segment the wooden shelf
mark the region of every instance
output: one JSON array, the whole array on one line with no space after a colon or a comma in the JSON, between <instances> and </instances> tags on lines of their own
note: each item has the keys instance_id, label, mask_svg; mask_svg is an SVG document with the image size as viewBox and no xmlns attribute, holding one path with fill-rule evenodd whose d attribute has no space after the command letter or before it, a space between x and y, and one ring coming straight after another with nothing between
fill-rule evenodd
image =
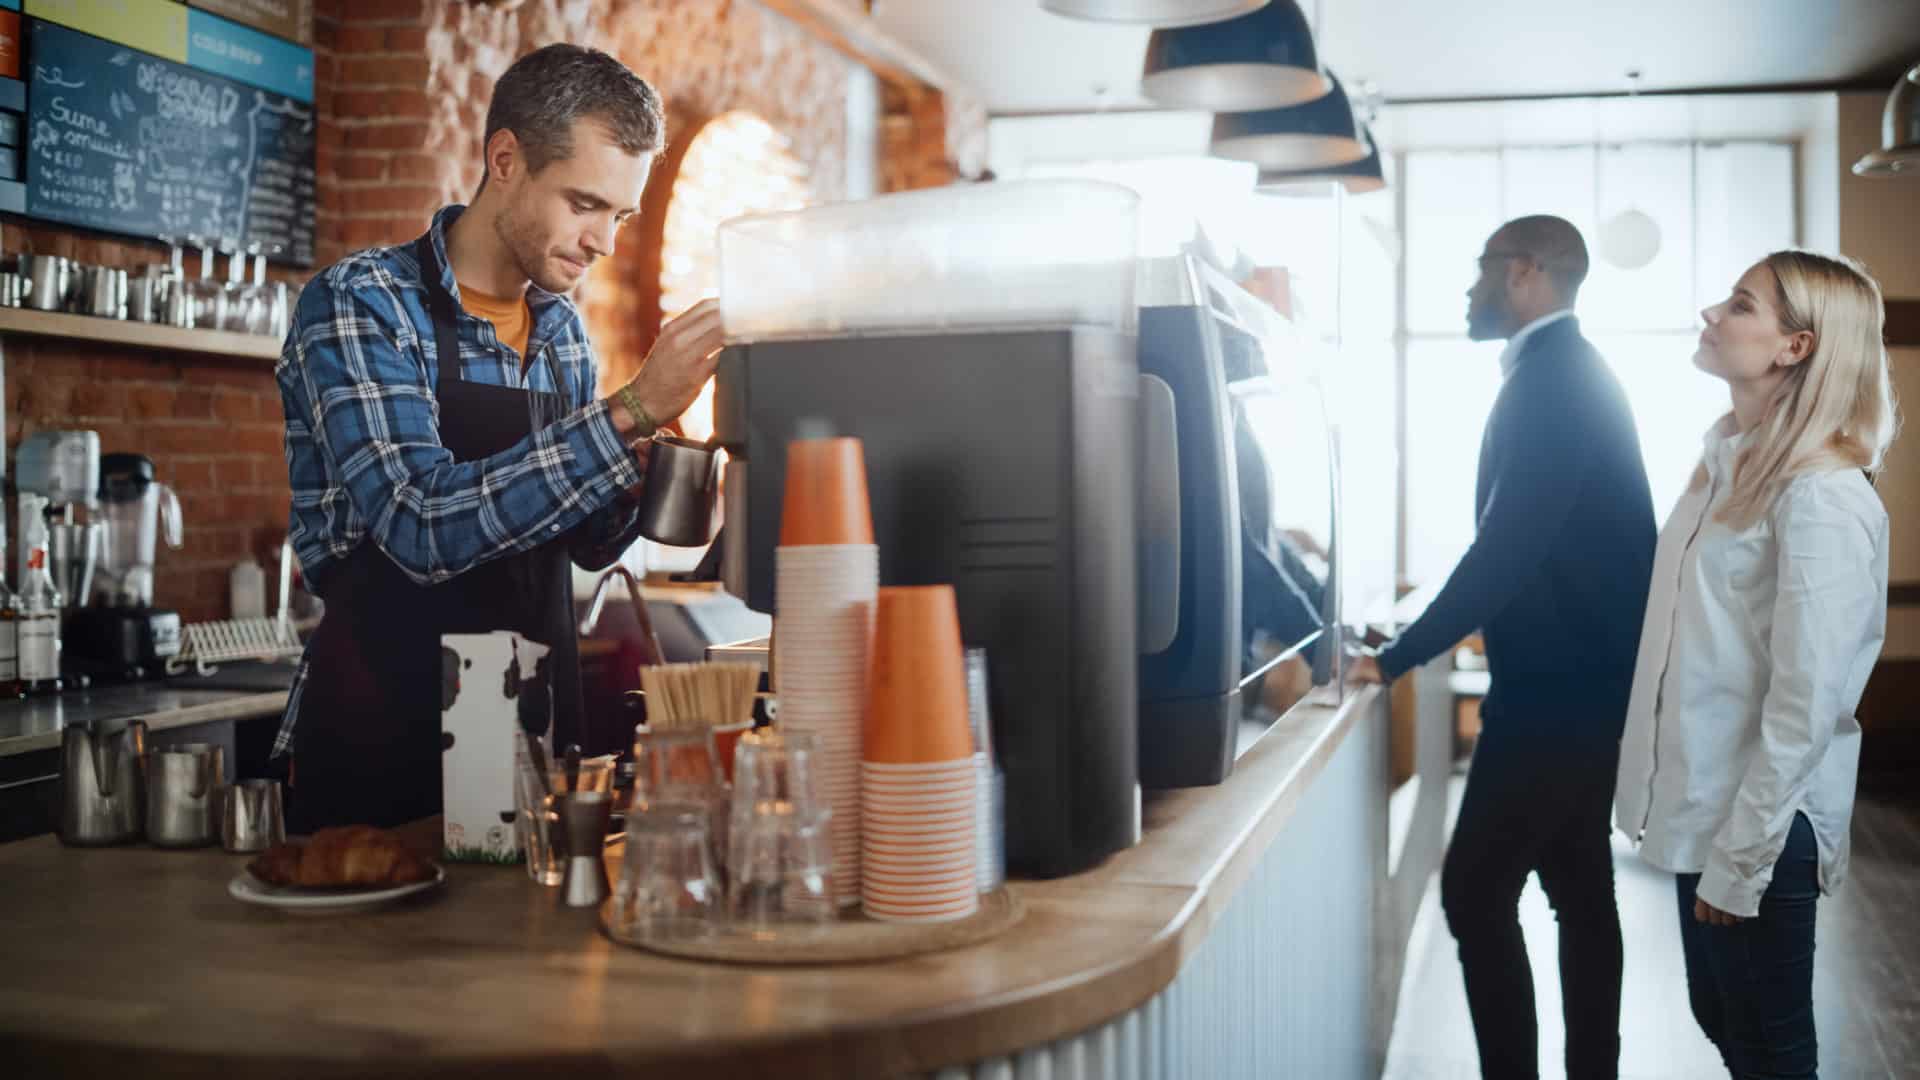
<instances>
[{"instance_id":1,"label":"wooden shelf","mask_svg":"<svg viewBox=\"0 0 1920 1080\"><path fill-rule=\"evenodd\" d=\"M836 50L873 71L880 79L895 85L924 84L942 92L979 101L981 95L919 51L883 31L871 16L847 7L842 0L763 0L763 4L794 22Z\"/></svg>"},{"instance_id":2,"label":"wooden shelf","mask_svg":"<svg viewBox=\"0 0 1920 1080\"><path fill-rule=\"evenodd\" d=\"M280 338L216 330L182 329L165 325L20 308L0 307L0 334L20 334L104 343L148 349L276 361L282 351Z\"/></svg>"}]
</instances>

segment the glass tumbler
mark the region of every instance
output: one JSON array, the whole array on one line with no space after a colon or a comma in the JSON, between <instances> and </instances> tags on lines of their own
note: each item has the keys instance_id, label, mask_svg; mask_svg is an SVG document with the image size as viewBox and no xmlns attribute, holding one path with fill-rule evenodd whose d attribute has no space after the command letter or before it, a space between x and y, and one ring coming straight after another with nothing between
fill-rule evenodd
<instances>
[{"instance_id":1,"label":"glass tumbler","mask_svg":"<svg viewBox=\"0 0 1920 1080\"><path fill-rule=\"evenodd\" d=\"M608 907L609 924L616 934L638 940L685 940L711 934L724 919L723 896L712 854L709 830L710 810L705 804L657 802L629 817L622 868Z\"/></svg>"},{"instance_id":2,"label":"glass tumbler","mask_svg":"<svg viewBox=\"0 0 1920 1080\"><path fill-rule=\"evenodd\" d=\"M768 729L742 734L735 746L734 773L731 814L735 821L744 821L762 808L783 805L800 814L810 814L825 807L819 790L821 761L818 738L814 733L778 732Z\"/></svg>"},{"instance_id":3,"label":"glass tumbler","mask_svg":"<svg viewBox=\"0 0 1920 1080\"><path fill-rule=\"evenodd\" d=\"M709 817L709 834L714 862L719 865L726 850L728 787L718 762L711 731L705 729L650 731L643 725L637 727L633 752L634 775L630 814L639 815L657 804L682 804L706 806Z\"/></svg>"},{"instance_id":4,"label":"glass tumbler","mask_svg":"<svg viewBox=\"0 0 1920 1080\"><path fill-rule=\"evenodd\" d=\"M634 749L634 803L637 808L656 802L706 802L724 783L710 731L703 729L663 731L651 731L640 725L636 730Z\"/></svg>"},{"instance_id":5,"label":"glass tumbler","mask_svg":"<svg viewBox=\"0 0 1920 1080\"><path fill-rule=\"evenodd\" d=\"M523 748L515 751L515 781L516 829L530 879L541 885L556 886L563 881L566 853L564 837L554 793L566 793L568 781L565 768L549 761L544 783L531 755ZM610 791L613 768L612 758L603 757L581 761L573 791Z\"/></svg>"},{"instance_id":6,"label":"glass tumbler","mask_svg":"<svg viewBox=\"0 0 1920 1080\"><path fill-rule=\"evenodd\" d=\"M830 810L797 811L790 802L760 802L732 822L728 862L727 916L734 929L764 939L800 933L834 921L836 914L833 874L833 851Z\"/></svg>"}]
</instances>

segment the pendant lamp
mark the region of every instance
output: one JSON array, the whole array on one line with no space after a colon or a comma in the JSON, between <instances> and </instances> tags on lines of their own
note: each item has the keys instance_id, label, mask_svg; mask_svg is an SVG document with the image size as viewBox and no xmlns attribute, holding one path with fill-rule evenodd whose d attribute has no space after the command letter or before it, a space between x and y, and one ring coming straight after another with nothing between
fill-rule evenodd
<instances>
[{"instance_id":1,"label":"pendant lamp","mask_svg":"<svg viewBox=\"0 0 1920 1080\"><path fill-rule=\"evenodd\" d=\"M1263 170L1256 181L1256 191L1262 194L1315 197L1331 195L1336 187L1342 187L1350 194L1364 194L1382 190L1387 186L1378 147L1369 129L1363 128L1360 136L1368 151L1367 156L1359 161L1344 165L1289 171Z\"/></svg>"},{"instance_id":2,"label":"pendant lamp","mask_svg":"<svg viewBox=\"0 0 1920 1080\"><path fill-rule=\"evenodd\" d=\"M1868 153L1851 167L1855 175L1865 177L1889 177L1897 175L1920 175L1920 64L1916 64L1895 85L1889 95L1883 115L1882 147Z\"/></svg>"},{"instance_id":3,"label":"pendant lamp","mask_svg":"<svg viewBox=\"0 0 1920 1080\"><path fill-rule=\"evenodd\" d=\"M1142 95L1165 107L1234 112L1284 107L1317 99L1327 93L1332 85L1319 66L1316 49L1307 19L1295 0L1276 0L1257 10L1222 22L1154 31L1148 40L1141 86Z\"/></svg>"},{"instance_id":4,"label":"pendant lamp","mask_svg":"<svg viewBox=\"0 0 1920 1080\"><path fill-rule=\"evenodd\" d=\"M1090 21L1169 27L1197 25L1229 19L1263 7L1269 0L1041 0L1040 6L1046 11L1067 17Z\"/></svg>"},{"instance_id":5,"label":"pendant lamp","mask_svg":"<svg viewBox=\"0 0 1920 1080\"><path fill-rule=\"evenodd\" d=\"M1653 261L1660 252L1662 236L1658 223L1650 216L1636 207L1630 207L1602 224L1598 232L1598 251L1602 258L1619 269L1631 271L1641 269Z\"/></svg>"},{"instance_id":6,"label":"pendant lamp","mask_svg":"<svg viewBox=\"0 0 1920 1080\"><path fill-rule=\"evenodd\" d=\"M1355 163L1367 157L1368 145L1361 141L1361 125L1339 80L1329 72L1332 89L1319 99L1289 107L1248 112L1220 112L1214 117L1210 151L1217 156L1254 162L1264 170L1278 172L1327 168Z\"/></svg>"}]
</instances>

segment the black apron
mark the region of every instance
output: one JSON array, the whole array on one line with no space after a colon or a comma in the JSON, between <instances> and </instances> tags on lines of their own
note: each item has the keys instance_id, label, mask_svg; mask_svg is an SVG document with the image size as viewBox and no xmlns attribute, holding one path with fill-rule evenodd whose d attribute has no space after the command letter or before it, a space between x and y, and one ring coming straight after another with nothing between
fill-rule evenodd
<instances>
[{"instance_id":1,"label":"black apron","mask_svg":"<svg viewBox=\"0 0 1920 1080\"><path fill-rule=\"evenodd\" d=\"M436 586L416 585L369 539L314 584L326 603L325 615L308 649L308 666L294 738L288 830L302 833L329 826L361 823L389 827L441 813L442 685L441 634L511 630L551 648L539 665L518 665L518 711L522 725L537 734L547 728L549 686L553 746L580 741L583 729L568 536L562 535L526 552L489 561ZM441 441L458 463L478 460L512 447L530 435L535 403L546 417L561 415L559 395L469 382L461 379L456 302L442 282L442 266L428 233L414 245L428 291L439 374L437 392Z\"/></svg>"}]
</instances>

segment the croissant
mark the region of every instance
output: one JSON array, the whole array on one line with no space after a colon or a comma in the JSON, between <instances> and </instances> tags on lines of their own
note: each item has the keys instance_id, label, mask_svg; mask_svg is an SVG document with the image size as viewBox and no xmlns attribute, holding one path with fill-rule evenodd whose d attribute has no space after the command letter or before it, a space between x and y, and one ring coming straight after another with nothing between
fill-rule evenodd
<instances>
[{"instance_id":1,"label":"croissant","mask_svg":"<svg viewBox=\"0 0 1920 1080\"><path fill-rule=\"evenodd\" d=\"M317 830L306 845L283 844L272 848L248 864L251 874L268 884L313 887L384 886L409 884L429 880L433 875L432 865L412 852L391 833L369 826L351 826Z\"/></svg>"},{"instance_id":2,"label":"croissant","mask_svg":"<svg viewBox=\"0 0 1920 1080\"><path fill-rule=\"evenodd\" d=\"M248 870L256 878L271 885L284 886L293 884L299 869L304 845L292 843L281 843L270 848L249 863Z\"/></svg>"}]
</instances>

